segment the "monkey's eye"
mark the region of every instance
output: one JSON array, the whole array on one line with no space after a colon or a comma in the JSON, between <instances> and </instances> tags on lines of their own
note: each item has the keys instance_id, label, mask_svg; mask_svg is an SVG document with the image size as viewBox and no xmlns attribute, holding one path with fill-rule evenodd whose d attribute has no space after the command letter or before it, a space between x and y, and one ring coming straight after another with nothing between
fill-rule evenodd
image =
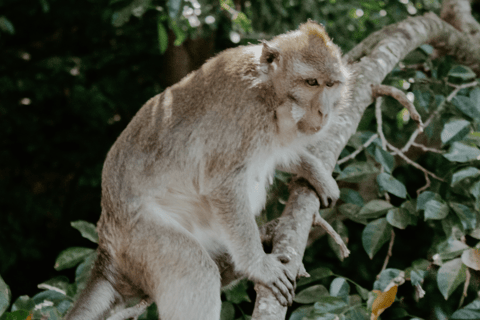
<instances>
[{"instance_id":1,"label":"monkey's eye","mask_svg":"<svg viewBox=\"0 0 480 320\"><path fill-rule=\"evenodd\" d=\"M309 86L317 86L319 85L316 79L307 79L306 82Z\"/></svg>"},{"instance_id":2,"label":"monkey's eye","mask_svg":"<svg viewBox=\"0 0 480 320\"><path fill-rule=\"evenodd\" d=\"M334 81L330 81L326 83L326 86L329 87L333 87L335 83Z\"/></svg>"}]
</instances>

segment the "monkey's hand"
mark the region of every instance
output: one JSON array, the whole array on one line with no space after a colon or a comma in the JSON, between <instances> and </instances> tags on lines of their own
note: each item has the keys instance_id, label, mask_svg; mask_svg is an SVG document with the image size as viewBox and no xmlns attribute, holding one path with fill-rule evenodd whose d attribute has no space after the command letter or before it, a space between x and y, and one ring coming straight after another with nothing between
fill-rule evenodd
<instances>
[{"instance_id":1,"label":"monkey's hand","mask_svg":"<svg viewBox=\"0 0 480 320\"><path fill-rule=\"evenodd\" d=\"M267 287L272 291L279 302L284 306L292 306L294 294L296 287L295 278L292 274L286 267L284 264L289 262L290 258L283 254L266 254L249 277L252 281L261 283Z\"/></svg>"},{"instance_id":2,"label":"monkey's hand","mask_svg":"<svg viewBox=\"0 0 480 320\"><path fill-rule=\"evenodd\" d=\"M324 207L333 207L338 199L340 195L340 191L336 182L331 175L324 175L321 180L314 176L306 177L309 182L315 189L320 199L320 200Z\"/></svg>"},{"instance_id":3,"label":"monkey's hand","mask_svg":"<svg viewBox=\"0 0 480 320\"><path fill-rule=\"evenodd\" d=\"M314 156L310 154L304 154L301 158L300 170L299 174L306 179L313 186L319 197L324 207L334 206L340 195L340 191L336 182L329 171L324 166L322 162Z\"/></svg>"}]
</instances>

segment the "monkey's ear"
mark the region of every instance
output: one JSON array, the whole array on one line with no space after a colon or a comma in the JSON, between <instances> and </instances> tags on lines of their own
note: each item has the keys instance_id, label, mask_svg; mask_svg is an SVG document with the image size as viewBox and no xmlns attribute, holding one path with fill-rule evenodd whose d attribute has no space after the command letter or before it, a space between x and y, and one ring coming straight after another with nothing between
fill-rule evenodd
<instances>
[{"instance_id":1,"label":"monkey's ear","mask_svg":"<svg viewBox=\"0 0 480 320\"><path fill-rule=\"evenodd\" d=\"M262 63L272 64L275 60L276 61L278 62L280 54L280 51L276 48L272 46L271 46L265 41L261 41L263 44L262 54L260 60L261 64Z\"/></svg>"}]
</instances>

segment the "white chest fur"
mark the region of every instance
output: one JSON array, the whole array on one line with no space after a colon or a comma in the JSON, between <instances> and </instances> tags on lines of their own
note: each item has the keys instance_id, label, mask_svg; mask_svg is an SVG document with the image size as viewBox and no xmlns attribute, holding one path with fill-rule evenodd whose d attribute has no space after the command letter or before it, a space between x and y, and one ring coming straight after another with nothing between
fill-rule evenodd
<instances>
[{"instance_id":1,"label":"white chest fur","mask_svg":"<svg viewBox=\"0 0 480 320\"><path fill-rule=\"evenodd\" d=\"M265 206L267 191L272 182L276 167L280 165L287 167L289 167L298 163L300 159L299 155L303 147L302 146L293 144L287 147L265 150L251 158L248 166L247 175L247 189L248 199L252 213L258 215Z\"/></svg>"}]
</instances>

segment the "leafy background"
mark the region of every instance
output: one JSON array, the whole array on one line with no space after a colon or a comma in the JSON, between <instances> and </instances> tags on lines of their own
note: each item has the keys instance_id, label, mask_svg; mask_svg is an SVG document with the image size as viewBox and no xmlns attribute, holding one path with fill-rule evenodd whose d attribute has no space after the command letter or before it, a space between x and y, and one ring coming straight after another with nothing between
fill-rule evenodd
<instances>
[{"instance_id":1,"label":"leafy background","mask_svg":"<svg viewBox=\"0 0 480 320\"><path fill-rule=\"evenodd\" d=\"M0 319L25 319L31 312L33 318L60 319L83 286L94 254L96 237L93 225L100 215L100 175L106 153L117 137L143 103L196 67L214 53L233 46L255 42L295 28L309 17L324 24L336 43L346 52L368 35L385 26L428 11L439 12L440 4L437 0L408 1L273 0L227 1L86 0L80 3L72 0L5 0L0 3L0 163L0 314L7 310ZM444 179L444 183L432 179L432 185L418 197L416 191L426 183L422 173L412 166L384 151L378 138L353 160L338 166L335 175L342 190L341 200L335 209L321 212L347 242L352 255L341 262L338 249L329 236L322 237L306 249L304 263L312 277L299 282L295 303L288 313L289 319L333 319L338 316L348 319L368 319L375 298L371 290L383 290L404 271L408 282L398 287L397 301L381 315L385 319L480 319L478 255L480 192L478 159L480 140L480 87L461 89L450 102L445 100L454 88L446 83L469 83L477 77L468 68L456 65L450 57L430 60L431 47L423 46L410 54L384 81L413 95L415 105L424 119L440 107L441 113L418 140L445 153L426 152L413 147L407 156ZM404 146L415 127L402 106L392 99L386 97L382 103L384 130L387 140L396 146ZM244 281L223 294L222 320L245 318L253 309L254 293L251 283ZM376 132L374 105L366 110L356 135L351 138L341 157L348 156ZM279 171L264 214L270 218L279 215L288 196L286 184L289 178ZM393 229L396 235L388 268L377 278L385 259ZM420 300L417 287L411 285L421 285L427 294ZM155 312L152 308L142 319L153 319ZM463 285L468 280L467 298L462 297ZM389 194L390 202L385 201L385 191Z\"/></svg>"}]
</instances>

